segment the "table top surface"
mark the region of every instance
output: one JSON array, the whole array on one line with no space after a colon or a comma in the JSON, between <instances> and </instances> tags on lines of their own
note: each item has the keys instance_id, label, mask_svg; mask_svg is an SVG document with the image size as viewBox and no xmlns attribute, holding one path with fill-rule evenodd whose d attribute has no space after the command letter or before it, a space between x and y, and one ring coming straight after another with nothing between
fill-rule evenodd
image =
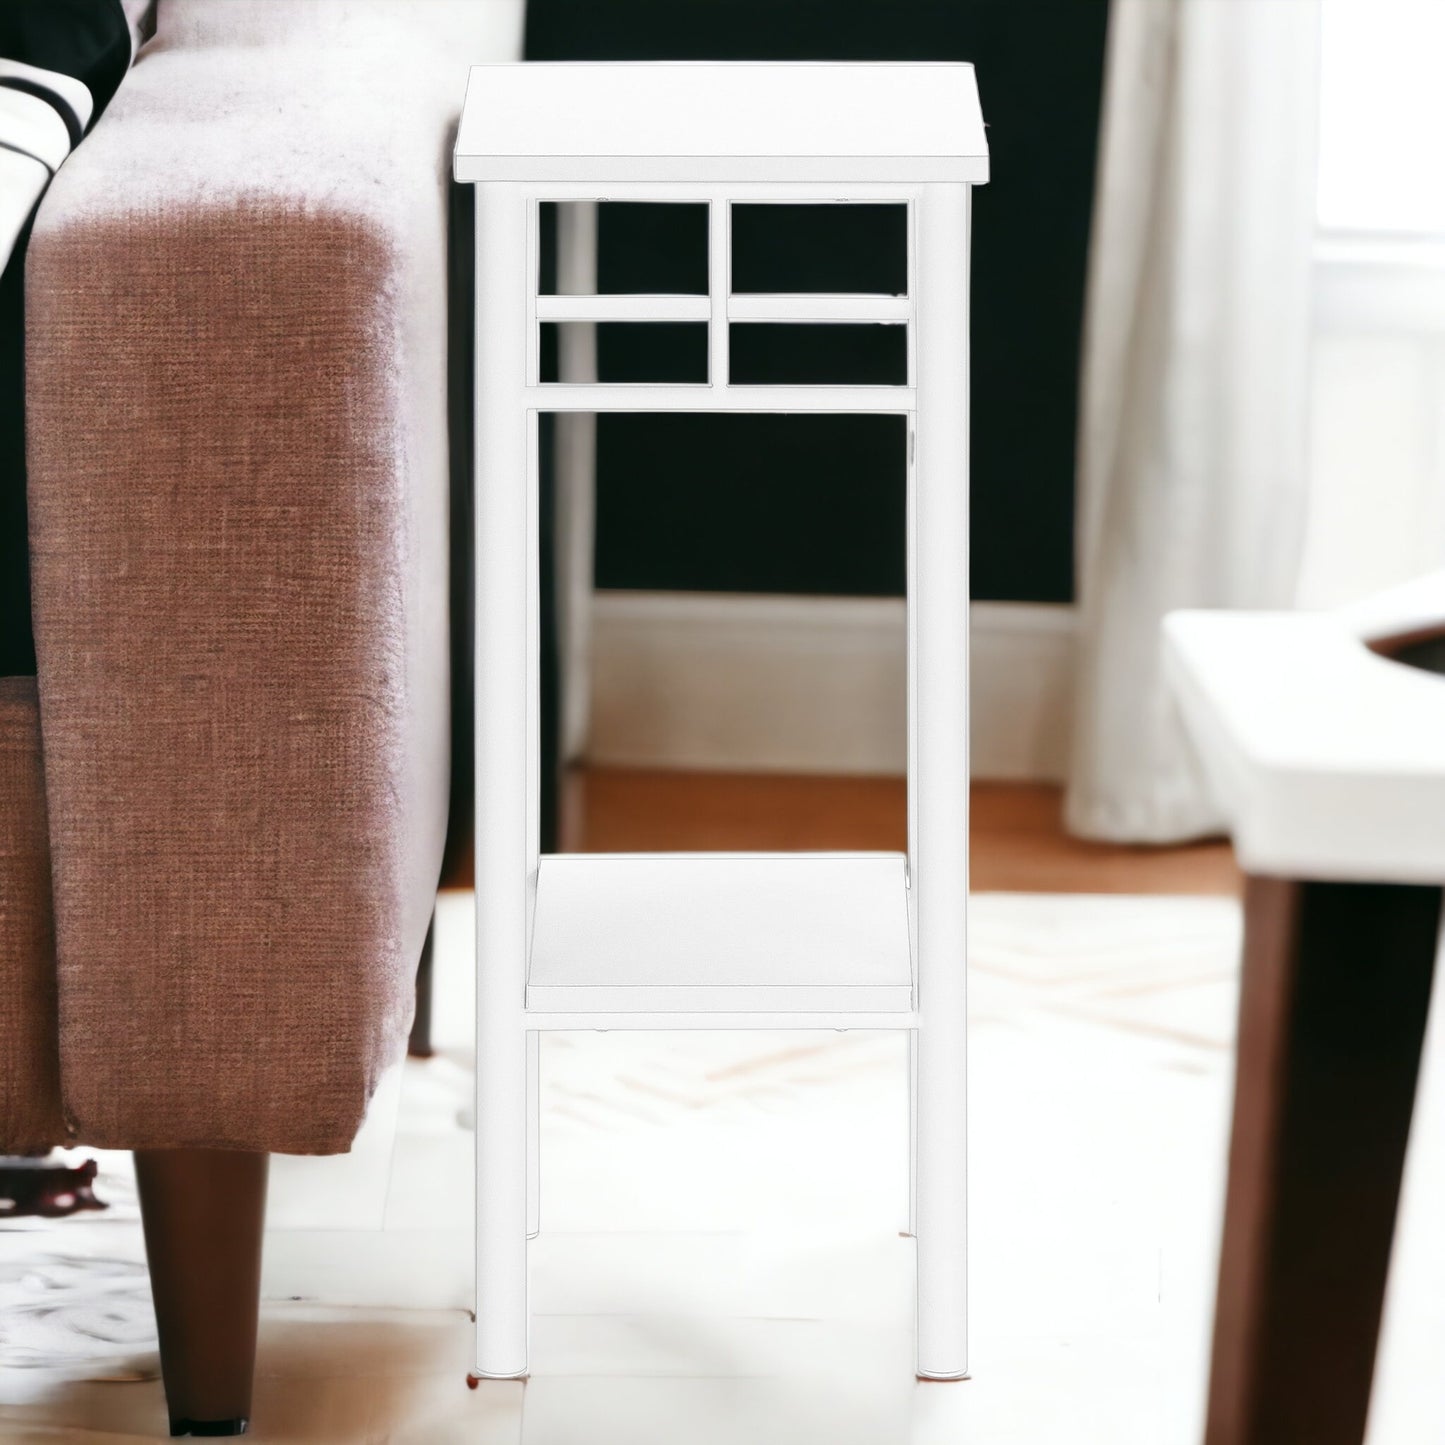
<instances>
[{"instance_id":1,"label":"table top surface","mask_svg":"<svg viewBox=\"0 0 1445 1445\"><path fill-rule=\"evenodd\" d=\"M1166 660L1184 718L1216 802L1227 818L1242 865L1249 871L1285 876L1397 882L1445 882L1445 678L1379 655L1369 644L1380 638L1407 636L1445 621L1445 572L1337 613L1179 612L1165 620Z\"/></svg>"},{"instance_id":2,"label":"table top surface","mask_svg":"<svg viewBox=\"0 0 1445 1445\"><path fill-rule=\"evenodd\" d=\"M988 149L972 65L962 63L551 62L473 66L455 149L455 174L462 181L576 179L738 181L985 182L988 174Z\"/></svg>"}]
</instances>

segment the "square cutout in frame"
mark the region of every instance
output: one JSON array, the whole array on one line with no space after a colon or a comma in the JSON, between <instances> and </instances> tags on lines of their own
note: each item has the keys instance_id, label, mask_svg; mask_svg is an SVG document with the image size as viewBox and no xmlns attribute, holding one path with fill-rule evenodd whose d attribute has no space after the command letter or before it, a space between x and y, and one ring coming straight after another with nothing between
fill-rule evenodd
<instances>
[{"instance_id":1,"label":"square cutout in frame","mask_svg":"<svg viewBox=\"0 0 1445 1445\"><path fill-rule=\"evenodd\" d=\"M543 322L539 323L539 379L540 383L603 384L704 384L709 380L708 329L707 322ZM585 342L587 329L596 326L595 376L580 375L574 358L587 350L574 342Z\"/></svg>"},{"instance_id":2,"label":"square cutout in frame","mask_svg":"<svg viewBox=\"0 0 1445 1445\"><path fill-rule=\"evenodd\" d=\"M738 294L832 293L837 294L904 295L908 292L908 206L906 202L737 203L731 205L731 290Z\"/></svg>"},{"instance_id":3,"label":"square cutout in frame","mask_svg":"<svg viewBox=\"0 0 1445 1445\"><path fill-rule=\"evenodd\" d=\"M709 288L709 208L706 202L546 201L538 203L539 295L707 295ZM587 213L596 208L596 291L559 269L559 230L573 225L584 230L592 224Z\"/></svg>"},{"instance_id":4,"label":"square cutout in frame","mask_svg":"<svg viewBox=\"0 0 1445 1445\"><path fill-rule=\"evenodd\" d=\"M742 385L907 385L908 376L908 327L903 324L839 323L733 323L729 326L729 369L732 382Z\"/></svg>"},{"instance_id":5,"label":"square cutout in frame","mask_svg":"<svg viewBox=\"0 0 1445 1445\"><path fill-rule=\"evenodd\" d=\"M886 413L666 412L614 411L597 415L597 489L596 586L603 589L902 597L906 581L906 496L908 481L908 419Z\"/></svg>"}]
</instances>

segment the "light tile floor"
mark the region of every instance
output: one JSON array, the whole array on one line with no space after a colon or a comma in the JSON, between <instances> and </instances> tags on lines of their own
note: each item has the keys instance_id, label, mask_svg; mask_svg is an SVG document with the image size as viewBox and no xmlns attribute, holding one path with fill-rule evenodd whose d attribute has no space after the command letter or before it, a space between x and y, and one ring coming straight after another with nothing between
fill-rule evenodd
<instances>
[{"instance_id":1,"label":"light tile floor","mask_svg":"<svg viewBox=\"0 0 1445 1445\"><path fill-rule=\"evenodd\" d=\"M972 914L972 1381L921 1385L911 1374L912 1245L907 1238L904 1040L887 1034L567 1035L547 1039L543 1061L543 1232L532 1248L533 1374L528 1383L464 1388L470 1361L470 1135L457 1123L469 1095L470 897L446 894L439 919L439 1059L407 1067L383 1230L278 1229L270 1237L253 1434L263 1441L510 1445L896 1445L1195 1445L1199 1437L1228 1106L1239 914L1227 899L979 895ZM122 1262L141 1258L123 1156L105 1157L111 1218L0 1234L0 1413L0 1440L96 1444L159 1437L165 1424L158 1384L87 1381L98 1370L153 1365L137 1278ZM1445 1256L1429 1225L1445 1195L1445 1092L1432 1069L1422 1101L1371 1445L1439 1445L1445 1434L1438 1366L1445 1345ZM15 1311L58 1268L60 1308L26 1316ZM15 1368L26 1341L71 1355L65 1368ZM96 1294L96 1270L57 1267L65 1258L111 1259L116 1295ZM119 1348L96 1339L132 1330Z\"/></svg>"}]
</instances>

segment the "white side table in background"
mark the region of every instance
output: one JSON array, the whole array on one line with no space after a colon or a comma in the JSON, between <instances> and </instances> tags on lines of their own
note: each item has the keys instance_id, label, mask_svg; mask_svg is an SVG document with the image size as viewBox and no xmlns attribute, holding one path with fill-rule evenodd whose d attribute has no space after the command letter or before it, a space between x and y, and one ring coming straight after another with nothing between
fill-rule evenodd
<instances>
[{"instance_id":1,"label":"white side table in background","mask_svg":"<svg viewBox=\"0 0 1445 1445\"><path fill-rule=\"evenodd\" d=\"M539 1029L896 1028L911 1031L914 1078L914 1217L918 1270L918 1374L942 1380L966 1375L966 929L968 780L968 265L971 186L988 180L987 150L972 67L954 64L707 64L483 65L472 70L455 153L455 178L477 185L476 478L476 880L478 923L477 1206L477 1374L514 1378L528 1372L527 1236L536 1229L536 1038ZM908 854L538 855L538 415L609 412L885 413L907 418L908 472ZM734 295L730 247L735 204L893 204L907 210L908 286L905 295ZM699 202L708 208L710 286L707 296L539 295L539 207L547 202ZM728 376L733 325L852 322L905 328L907 380L892 385L734 385ZM708 326L706 380L690 385L544 382L538 333L545 323L690 322Z\"/></svg>"},{"instance_id":2,"label":"white side table in background","mask_svg":"<svg viewBox=\"0 0 1445 1445\"><path fill-rule=\"evenodd\" d=\"M1205 1439L1208 1445L1361 1445L1366 1438L1377 1347L1445 895L1445 571L1338 613L1175 612L1164 620L1165 661L1187 730L1247 877L1234 1110Z\"/></svg>"}]
</instances>

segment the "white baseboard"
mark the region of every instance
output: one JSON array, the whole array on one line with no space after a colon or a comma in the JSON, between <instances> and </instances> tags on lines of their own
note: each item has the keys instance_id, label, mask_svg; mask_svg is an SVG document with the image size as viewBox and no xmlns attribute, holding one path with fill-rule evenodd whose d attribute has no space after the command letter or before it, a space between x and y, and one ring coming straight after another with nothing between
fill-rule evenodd
<instances>
[{"instance_id":1,"label":"white baseboard","mask_svg":"<svg viewBox=\"0 0 1445 1445\"><path fill-rule=\"evenodd\" d=\"M905 615L902 600L600 591L593 597L590 737L585 757L596 764L711 770L901 775L905 766ZM1062 781L1066 769L1074 661L1075 615L1069 606L988 602L972 607L972 766L976 778Z\"/></svg>"}]
</instances>

